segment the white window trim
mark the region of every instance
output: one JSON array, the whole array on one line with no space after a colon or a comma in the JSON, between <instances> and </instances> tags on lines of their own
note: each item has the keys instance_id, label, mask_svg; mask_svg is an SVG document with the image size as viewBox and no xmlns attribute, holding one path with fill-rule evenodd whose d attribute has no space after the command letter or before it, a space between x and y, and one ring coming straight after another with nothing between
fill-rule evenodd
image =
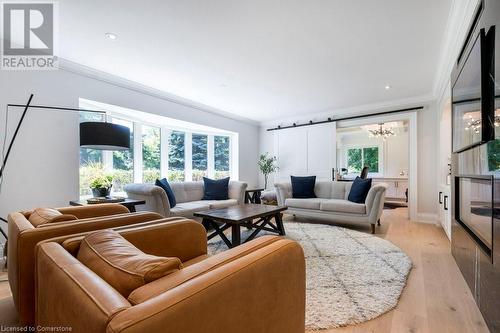
<instances>
[{"instance_id":1,"label":"white window trim","mask_svg":"<svg viewBox=\"0 0 500 333\"><path fill-rule=\"evenodd\" d=\"M207 172L208 178L212 178L213 179L215 175L215 157L214 152L215 154L215 150L214 143L215 145L214 135L208 135L207 140Z\"/></svg>"},{"instance_id":2,"label":"white window trim","mask_svg":"<svg viewBox=\"0 0 500 333\"><path fill-rule=\"evenodd\" d=\"M170 129L164 128L160 128L160 173L162 178L168 178L169 162L169 152L170 150L169 139L172 131Z\"/></svg>"},{"instance_id":3,"label":"white window trim","mask_svg":"<svg viewBox=\"0 0 500 333\"><path fill-rule=\"evenodd\" d=\"M131 144L134 152L133 165L133 181L138 184L143 182L142 130L142 126L148 126L160 129L160 171L161 177L168 178L169 164L168 166L169 154L169 139L172 131L178 131L184 133L185 137L184 143L185 147L184 165L185 181L192 181L192 134L207 135L207 175L211 178L215 178L215 136L223 136L229 138L229 174L232 180L239 180L238 141L238 133L222 130L211 129L202 125L202 129L190 130L188 122L184 122L186 127L172 126L167 127L150 121L146 121L134 116L129 116L121 112L116 112L108 109L113 109L114 105L109 105L109 108L101 107L99 108L106 110L106 121L111 122L114 118L133 123L134 138ZM108 171L113 171L113 151L104 151L102 156L104 168ZM193 128L201 125L193 124Z\"/></svg>"},{"instance_id":4,"label":"white window trim","mask_svg":"<svg viewBox=\"0 0 500 333\"><path fill-rule=\"evenodd\" d=\"M184 140L185 146L185 154L184 158L185 166L184 164L185 170L185 181L192 181L192 133L190 132L184 132L185 134L185 142Z\"/></svg>"}]
</instances>

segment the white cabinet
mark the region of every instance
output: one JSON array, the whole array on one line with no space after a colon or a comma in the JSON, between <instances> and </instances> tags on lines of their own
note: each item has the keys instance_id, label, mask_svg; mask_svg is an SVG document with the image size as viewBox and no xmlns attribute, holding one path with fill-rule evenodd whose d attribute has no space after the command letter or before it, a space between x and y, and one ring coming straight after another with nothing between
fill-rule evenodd
<instances>
[{"instance_id":1,"label":"white cabinet","mask_svg":"<svg viewBox=\"0 0 500 333\"><path fill-rule=\"evenodd\" d=\"M387 185L386 196L386 201L406 201L407 197L406 196L406 191L408 188L408 178L374 178L373 181L375 184L380 183L384 183Z\"/></svg>"},{"instance_id":2,"label":"white cabinet","mask_svg":"<svg viewBox=\"0 0 500 333\"><path fill-rule=\"evenodd\" d=\"M439 220L448 238L451 240L451 191L450 186L444 185L439 186L439 191L437 197L439 204L438 211L439 209Z\"/></svg>"}]
</instances>

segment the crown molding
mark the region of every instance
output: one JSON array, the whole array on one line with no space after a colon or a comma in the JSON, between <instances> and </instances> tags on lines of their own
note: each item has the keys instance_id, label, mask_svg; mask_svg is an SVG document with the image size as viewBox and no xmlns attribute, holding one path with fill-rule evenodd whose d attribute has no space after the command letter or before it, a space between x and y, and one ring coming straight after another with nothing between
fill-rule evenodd
<instances>
[{"instance_id":1,"label":"crown molding","mask_svg":"<svg viewBox=\"0 0 500 333\"><path fill-rule=\"evenodd\" d=\"M157 89L131 80L86 66L63 58L59 58L59 69L78 75L97 80L118 87L130 90L169 102L192 108L236 121L246 123L255 126L259 126L259 122L251 119L235 115L227 111L218 109L175 95Z\"/></svg>"},{"instance_id":2,"label":"crown molding","mask_svg":"<svg viewBox=\"0 0 500 333\"><path fill-rule=\"evenodd\" d=\"M301 123L324 120L330 117L334 120L339 117L346 116L355 116L375 114L397 108L397 109L421 106L425 107L436 102L433 94L427 94L419 96L405 99L392 100L378 103L373 103L339 109L332 109L328 111L321 111L304 115L304 113L284 118L278 118L271 120L267 120L260 123L260 127L270 127L290 125L294 123Z\"/></svg>"},{"instance_id":3,"label":"crown molding","mask_svg":"<svg viewBox=\"0 0 500 333\"><path fill-rule=\"evenodd\" d=\"M440 100L444 94L450 79L450 76L459 52L461 48L471 21L472 21L476 6L479 2L479 0L453 0L449 16L448 16L446 28L443 40L443 46L438 65L433 88L433 95L436 100Z\"/></svg>"}]
</instances>

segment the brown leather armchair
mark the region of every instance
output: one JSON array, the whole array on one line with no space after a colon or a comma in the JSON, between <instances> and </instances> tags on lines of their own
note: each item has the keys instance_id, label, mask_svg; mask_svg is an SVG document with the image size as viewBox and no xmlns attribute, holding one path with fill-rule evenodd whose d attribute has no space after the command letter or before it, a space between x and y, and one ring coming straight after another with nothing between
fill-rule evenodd
<instances>
[{"instance_id":1,"label":"brown leather armchair","mask_svg":"<svg viewBox=\"0 0 500 333\"><path fill-rule=\"evenodd\" d=\"M8 217L8 276L14 302L19 314L20 324L29 325L34 323L35 318L34 314L35 302L34 286L35 280L35 247L38 242L58 236L77 234L83 232L134 224L149 221L157 220L163 218L159 214L147 212L135 213L130 213L126 207L118 204L98 204L100 205L58 208L59 213L73 215L77 220L49 223L36 227L28 220L33 211L12 213Z\"/></svg>"},{"instance_id":2,"label":"brown leather armchair","mask_svg":"<svg viewBox=\"0 0 500 333\"><path fill-rule=\"evenodd\" d=\"M207 256L206 230L200 224L191 220L166 218L158 223L130 228L125 227L118 231L125 239L147 254L168 257L174 256L180 259L183 267L177 271L137 288L126 298L76 258L83 237L62 237L43 242L37 246L36 283L37 306L36 311L36 324L42 327L55 326L71 327L72 332L144 332L221 333L228 332L251 333L261 332L276 333L303 333L305 329L305 262L302 248L298 243L275 236L264 236L214 256Z\"/></svg>"}]
</instances>

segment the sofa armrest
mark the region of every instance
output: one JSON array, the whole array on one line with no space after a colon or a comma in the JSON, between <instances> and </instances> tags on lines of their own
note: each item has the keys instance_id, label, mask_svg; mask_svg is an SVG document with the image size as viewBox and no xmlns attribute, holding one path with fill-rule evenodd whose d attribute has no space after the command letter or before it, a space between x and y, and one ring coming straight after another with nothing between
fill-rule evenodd
<instances>
[{"instance_id":1,"label":"sofa armrest","mask_svg":"<svg viewBox=\"0 0 500 333\"><path fill-rule=\"evenodd\" d=\"M190 260L199 256L207 254L207 234L203 225L195 221L183 218L166 218L146 227L128 228L119 232L122 236L142 251L146 253L158 256L171 257L177 257L183 262Z\"/></svg>"},{"instance_id":2,"label":"sofa armrest","mask_svg":"<svg viewBox=\"0 0 500 333\"><path fill-rule=\"evenodd\" d=\"M107 332L160 332L166 327L173 332L198 332L211 331L248 333L261 332L276 333L280 332L299 333L305 332L305 263L303 251L300 245L294 241L282 239L277 241L193 279L144 302L126 309L112 318L107 328Z\"/></svg>"},{"instance_id":3,"label":"sofa armrest","mask_svg":"<svg viewBox=\"0 0 500 333\"><path fill-rule=\"evenodd\" d=\"M231 181L229 182L228 193L228 197L231 199L236 199L238 202L238 204L243 204L244 202L245 192L247 188L247 183L238 181Z\"/></svg>"},{"instance_id":4,"label":"sofa armrest","mask_svg":"<svg viewBox=\"0 0 500 333\"><path fill-rule=\"evenodd\" d=\"M167 196L165 191L160 187L153 184L129 184L125 185L124 189L130 199L144 200L147 204L136 207L139 211L150 211L158 213L165 217L170 216L170 204Z\"/></svg>"},{"instance_id":5,"label":"sofa armrest","mask_svg":"<svg viewBox=\"0 0 500 333\"><path fill-rule=\"evenodd\" d=\"M285 200L292 197L292 190L291 183L275 183L276 193L278 204L280 206L285 206Z\"/></svg>"},{"instance_id":6,"label":"sofa armrest","mask_svg":"<svg viewBox=\"0 0 500 333\"><path fill-rule=\"evenodd\" d=\"M130 307L130 303L120 294L103 280L67 252L58 243L50 242L37 246L36 279L36 324L45 327L71 327L71 332L104 332L110 319L118 313Z\"/></svg>"},{"instance_id":7,"label":"sofa armrest","mask_svg":"<svg viewBox=\"0 0 500 333\"><path fill-rule=\"evenodd\" d=\"M383 207L385 199L385 195L387 187L387 185L383 183L375 185L371 187L367 195L365 202L366 207L369 218L370 224L375 224L381 216L383 211Z\"/></svg>"},{"instance_id":8,"label":"sofa armrest","mask_svg":"<svg viewBox=\"0 0 500 333\"><path fill-rule=\"evenodd\" d=\"M63 214L70 214L75 216L79 219L85 219L95 217L107 216L119 214L130 213L129 209L126 207L117 203L102 203L104 204L99 204L83 206L75 206L69 207L57 208L57 210Z\"/></svg>"},{"instance_id":9,"label":"sofa armrest","mask_svg":"<svg viewBox=\"0 0 500 333\"><path fill-rule=\"evenodd\" d=\"M136 213L121 214L103 217L71 221L66 222L52 223L42 227L26 229L14 235L12 239L9 239L9 243L13 241L16 247L9 245L8 257L9 273L9 281L15 302L18 310L21 323L33 323L34 319L34 281L35 259L35 247L37 243L49 239L62 236L76 234L91 231L128 225L157 220L163 218L161 215L149 212L140 212Z\"/></svg>"}]
</instances>

